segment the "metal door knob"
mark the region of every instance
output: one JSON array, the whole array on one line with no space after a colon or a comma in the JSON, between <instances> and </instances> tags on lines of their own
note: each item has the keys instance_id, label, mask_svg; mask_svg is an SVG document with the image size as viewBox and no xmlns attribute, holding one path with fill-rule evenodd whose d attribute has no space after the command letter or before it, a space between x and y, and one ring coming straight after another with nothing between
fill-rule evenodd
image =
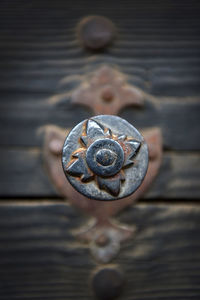
<instances>
[{"instance_id":1,"label":"metal door knob","mask_svg":"<svg viewBox=\"0 0 200 300\"><path fill-rule=\"evenodd\" d=\"M141 184L147 171L148 163L148 149L144 139L137 129L125 120L117 116L107 115L100 115L81 122L71 130L64 143L63 149L62 162L65 175L74 188L86 197L98 200L117 200L128 196L134 192Z\"/></svg>"}]
</instances>

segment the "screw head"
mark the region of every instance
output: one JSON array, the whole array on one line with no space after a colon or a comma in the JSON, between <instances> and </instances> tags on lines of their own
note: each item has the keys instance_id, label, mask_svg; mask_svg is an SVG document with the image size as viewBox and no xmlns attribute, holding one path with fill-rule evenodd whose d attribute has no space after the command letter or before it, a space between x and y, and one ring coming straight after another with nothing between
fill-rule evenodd
<instances>
[{"instance_id":1,"label":"screw head","mask_svg":"<svg viewBox=\"0 0 200 300\"><path fill-rule=\"evenodd\" d=\"M143 138L136 128L120 117L108 115L100 115L81 122L70 132L64 143L62 161L65 174L68 180L77 191L90 198L101 200L114 200L126 197L131 194L139 187L143 180L147 170L148 162L148 151L147 146Z\"/></svg>"},{"instance_id":2,"label":"screw head","mask_svg":"<svg viewBox=\"0 0 200 300\"><path fill-rule=\"evenodd\" d=\"M80 22L78 26L78 35L81 42L86 48L89 48L93 50L98 50L103 48L109 45L113 40L116 34L116 30L114 24L108 18L101 16L90 16L83 18Z\"/></svg>"}]
</instances>

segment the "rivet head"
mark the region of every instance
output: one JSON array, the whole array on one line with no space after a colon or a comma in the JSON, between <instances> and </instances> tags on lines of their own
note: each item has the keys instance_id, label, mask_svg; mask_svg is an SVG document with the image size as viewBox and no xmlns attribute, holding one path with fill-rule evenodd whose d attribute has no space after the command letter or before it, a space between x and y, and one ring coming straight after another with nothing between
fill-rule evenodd
<instances>
[{"instance_id":1,"label":"rivet head","mask_svg":"<svg viewBox=\"0 0 200 300\"><path fill-rule=\"evenodd\" d=\"M122 273L119 270L110 268L106 268L97 272L94 276L92 283L93 290L98 300L113 300L117 298L121 293L123 289L124 283L124 277Z\"/></svg>"},{"instance_id":2,"label":"rivet head","mask_svg":"<svg viewBox=\"0 0 200 300\"><path fill-rule=\"evenodd\" d=\"M105 139L98 139L91 144L88 148L87 152L86 153L86 161L89 167L94 173L95 174L100 176L109 177L114 175L118 173L122 167L124 162L124 152L120 144L116 141L112 139L108 138L103 138Z\"/></svg>"},{"instance_id":3,"label":"rivet head","mask_svg":"<svg viewBox=\"0 0 200 300\"><path fill-rule=\"evenodd\" d=\"M148 162L148 152L147 145L139 132L129 123L118 116L106 115L100 115L81 122L71 130L64 143L62 161L65 174L68 180L77 191L89 198L100 200L114 200L124 198L131 194L139 187L143 180L147 170Z\"/></svg>"},{"instance_id":4,"label":"rivet head","mask_svg":"<svg viewBox=\"0 0 200 300\"><path fill-rule=\"evenodd\" d=\"M108 18L101 16L90 16L83 18L78 25L78 36L82 44L87 48L93 49L94 50L98 50L103 48L107 46L112 42L115 37L116 33L116 29L114 24Z\"/></svg>"},{"instance_id":5,"label":"rivet head","mask_svg":"<svg viewBox=\"0 0 200 300\"><path fill-rule=\"evenodd\" d=\"M109 237L104 234L101 234L95 241L96 245L100 247L104 247L109 244L110 240Z\"/></svg>"},{"instance_id":6,"label":"rivet head","mask_svg":"<svg viewBox=\"0 0 200 300\"><path fill-rule=\"evenodd\" d=\"M98 163L103 166L105 166L112 165L112 164L117 157L117 154L114 152L108 149L100 149L102 150L98 150L96 154L96 159L97 163Z\"/></svg>"}]
</instances>

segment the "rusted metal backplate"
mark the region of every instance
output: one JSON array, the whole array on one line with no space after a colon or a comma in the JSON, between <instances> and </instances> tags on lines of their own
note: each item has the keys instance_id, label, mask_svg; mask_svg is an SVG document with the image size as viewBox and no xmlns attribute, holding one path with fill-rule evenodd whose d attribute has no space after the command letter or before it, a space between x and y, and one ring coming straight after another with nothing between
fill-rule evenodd
<instances>
[{"instance_id":1,"label":"rusted metal backplate","mask_svg":"<svg viewBox=\"0 0 200 300\"><path fill-rule=\"evenodd\" d=\"M108 262L119 252L121 242L131 237L134 230L123 226L114 224L110 219L124 208L131 204L144 195L156 176L160 167L162 158L162 143L161 132L158 128L154 128L144 131L143 135L149 149L149 156L150 160L147 172L143 182L133 195L114 202L101 202L89 199L78 193L69 183L66 179L61 164L62 147L66 136L66 131L61 128L53 126L46 126L44 129L45 135L44 150L43 152L45 164L49 175L54 185L60 194L67 199L69 202L94 218L93 224L78 233L79 238L89 243L91 251L96 258L103 263ZM117 69L107 65L99 66L94 72L82 76L82 81L71 94L71 102L75 104L81 104L90 107L95 114L102 115L108 114L109 115L117 114L122 108L128 105L138 106L142 107L144 103L144 92L127 83L127 76ZM85 137L83 137L82 144L84 141ZM71 167L67 164L67 168Z\"/></svg>"},{"instance_id":2,"label":"rusted metal backplate","mask_svg":"<svg viewBox=\"0 0 200 300\"><path fill-rule=\"evenodd\" d=\"M108 114L117 115L120 110L124 107L128 105L139 107L143 106L144 102L144 94L137 88L127 83L127 76L121 72L116 68L107 65L103 65L98 68L94 71L84 76L80 85L72 92L71 99L72 103L81 104L87 106L92 109L95 114Z\"/></svg>"},{"instance_id":3,"label":"rusted metal backplate","mask_svg":"<svg viewBox=\"0 0 200 300\"><path fill-rule=\"evenodd\" d=\"M68 200L73 205L94 218L93 222L85 229L83 229L76 234L80 239L89 243L93 254L97 259L103 262L108 262L119 250L121 242L132 236L134 229L119 225L113 223L110 218L114 216L121 211L121 210L135 202L138 198L142 197L151 185L157 174L162 160L162 140L160 130L157 128L153 128L142 132L149 149L149 164L147 172L143 182L134 194L126 198L112 202L101 202L87 198L76 191L67 180L64 174L61 162L62 148L67 132L67 131L62 128L54 126L47 126L43 128L44 134L44 140L43 157L46 169L50 178L58 193Z\"/></svg>"}]
</instances>

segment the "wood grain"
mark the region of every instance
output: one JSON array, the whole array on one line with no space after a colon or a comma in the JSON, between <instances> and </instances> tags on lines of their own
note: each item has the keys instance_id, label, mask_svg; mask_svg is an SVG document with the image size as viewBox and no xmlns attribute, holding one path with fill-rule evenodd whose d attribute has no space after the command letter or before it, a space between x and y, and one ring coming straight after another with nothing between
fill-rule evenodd
<instances>
[{"instance_id":1,"label":"wood grain","mask_svg":"<svg viewBox=\"0 0 200 300\"><path fill-rule=\"evenodd\" d=\"M100 265L92 258L86 245L79 242L74 235L87 222L87 218L59 199L43 168L41 152L42 139L37 136L38 129L43 125L54 124L65 128L72 127L81 120L89 117L92 113L81 106L73 106L70 102L69 92L75 88L79 82L76 75L83 75L103 64L114 66L127 75L129 83L141 88L146 94L145 105L143 109L126 108L120 114L139 129L151 126L159 126L162 130L165 154L160 173L144 201L134 207L130 207L118 217L116 221L138 228L133 238L122 245L119 255L111 262L110 267L119 267L125 275L126 283L124 291L119 300L200 300L200 208L198 204L200 197L200 141L199 137L200 79L200 44L199 40L200 28L200 3L196 0L136 0L106 1L78 0L74 1L58 0L54 1L44 0L0 0L0 7L0 164L0 280L0 300L91 300L95 298L91 286L91 280L94 273L106 265ZM101 52L94 53L82 48L76 36L76 27L80 19L91 14L103 15L111 19L117 25L118 35L112 46ZM48 101L57 100L59 96L64 101ZM165 201L165 204L159 204L158 200Z\"/></svg>"},{"instance_id":2,"label":"wood grain","mask_svg":"<svg viewBox=\"0 0 200 300\"><path fill-rule=\"evenodd\" d=\"M25 203L4 204L0 206L0 279L1 283L0 298L5 300L20 299L47 299L51 300L66 299L94 299L91 287L91 276L100 267L91 256L86 245L79 243L73 235L72 231L81 227L86 220L72 208L65 204L47 203ZM111 263L111 267L118 266L126 276L126 286L120 299L134 300L139 299L143 300L150 299L162 300L173 299L189 300L194 299L198 300L200 296L200 260L199 256L200 248L199 236L200 232L199 226L200 210L199 206L185 205L139 205L128 209L120 216L119 221L130 226L137 225L137 230L135 236L123 245L120 254Z\"/></svg>"},{"instance_id":3,"label":"wood grain","mask_svg":"<svg viewBox=\"0 0 200 300\"><path fill-rule=\"evenodd\" d=\"M47 124L52 124L66 128L71 128L81 121L92 116L92 112L82 106L74 105L70 102L69 91L75 83L70 83L65 84L65 91L61 94L54 97L49 95L49 96L25 93L22 98L13 94L2 93L3 102L0 102L0 125L0 143L4 146L37 146L42 144L37 134L38 130L43 126ZM143 108L137 109L133 107L128 107L121 111L120 116L126 119L138 129L157 126L161 129L163 137L164 148L174 150L200 150L199 127L200 103L199 98L194 97L184 98L170 98L164 97L151 99L147 94Z\"/></svg>"},{"instance_id":4,"label":"wood grain","mask_svg":"<svg viewBox=\"0 0 200 300\"><path fill-rule=\"evenodd\" d=\"M58 196L49 180L42 163L42 154L38 148L28 149L6 149L0 149L0 155L1 159L0 163L1 175L0 196L5 197L18 197L58 197ZM159 174L149 192L145 197L150 200L159 199L188 199L189 201L193 199L199 199L200 195L200 167L199 169L200 161L200 155L196 153L188 153L176 154L169 152L164 155L163 162Z\"/></svg>"},{"instance_id":5,"label":"wood grain","mask_svg":"<svg viewBox=\"0 0 200 300\"><path fill-rule=\"evenodd\" d=\"M2 98L0 102L0 143L4 146L39 146L35 131L41 126L49 123L66 127L72 127L81 120L93 114L82 107L71 106L69 92L77 86L78 81L68 80L74 76L83 75L103 64L114 65L127 75L130 83L142 89L148 94L143 110L128 109L120 113L137 127L159 126L162 130L165 148L175 150L200 150L200 141L198 131L199 124L200 68L200 44L199 39L200 25L199 18L200 6L197 1L133 1L111 1L93 5L92 1L86 0L84 6L80 0L76 0L76 8L63 0L59 0L54 3L45 0L41 2L36 0L29 6L24 0L12 1L1 1L0 8L1 25L0 32L0 90ZM118 36L113 45L102 52L90 52L81 47L76 35L76 26L80 19L89 14L103 14L115 22L118 29ZM59 105L51 106L47 100L61 96L67 92L63 97L66 101ZM153 94L157 99L156 103L148 100ZM189 142L184 138L189 136Z\"/></svg>"}]
</instances>

